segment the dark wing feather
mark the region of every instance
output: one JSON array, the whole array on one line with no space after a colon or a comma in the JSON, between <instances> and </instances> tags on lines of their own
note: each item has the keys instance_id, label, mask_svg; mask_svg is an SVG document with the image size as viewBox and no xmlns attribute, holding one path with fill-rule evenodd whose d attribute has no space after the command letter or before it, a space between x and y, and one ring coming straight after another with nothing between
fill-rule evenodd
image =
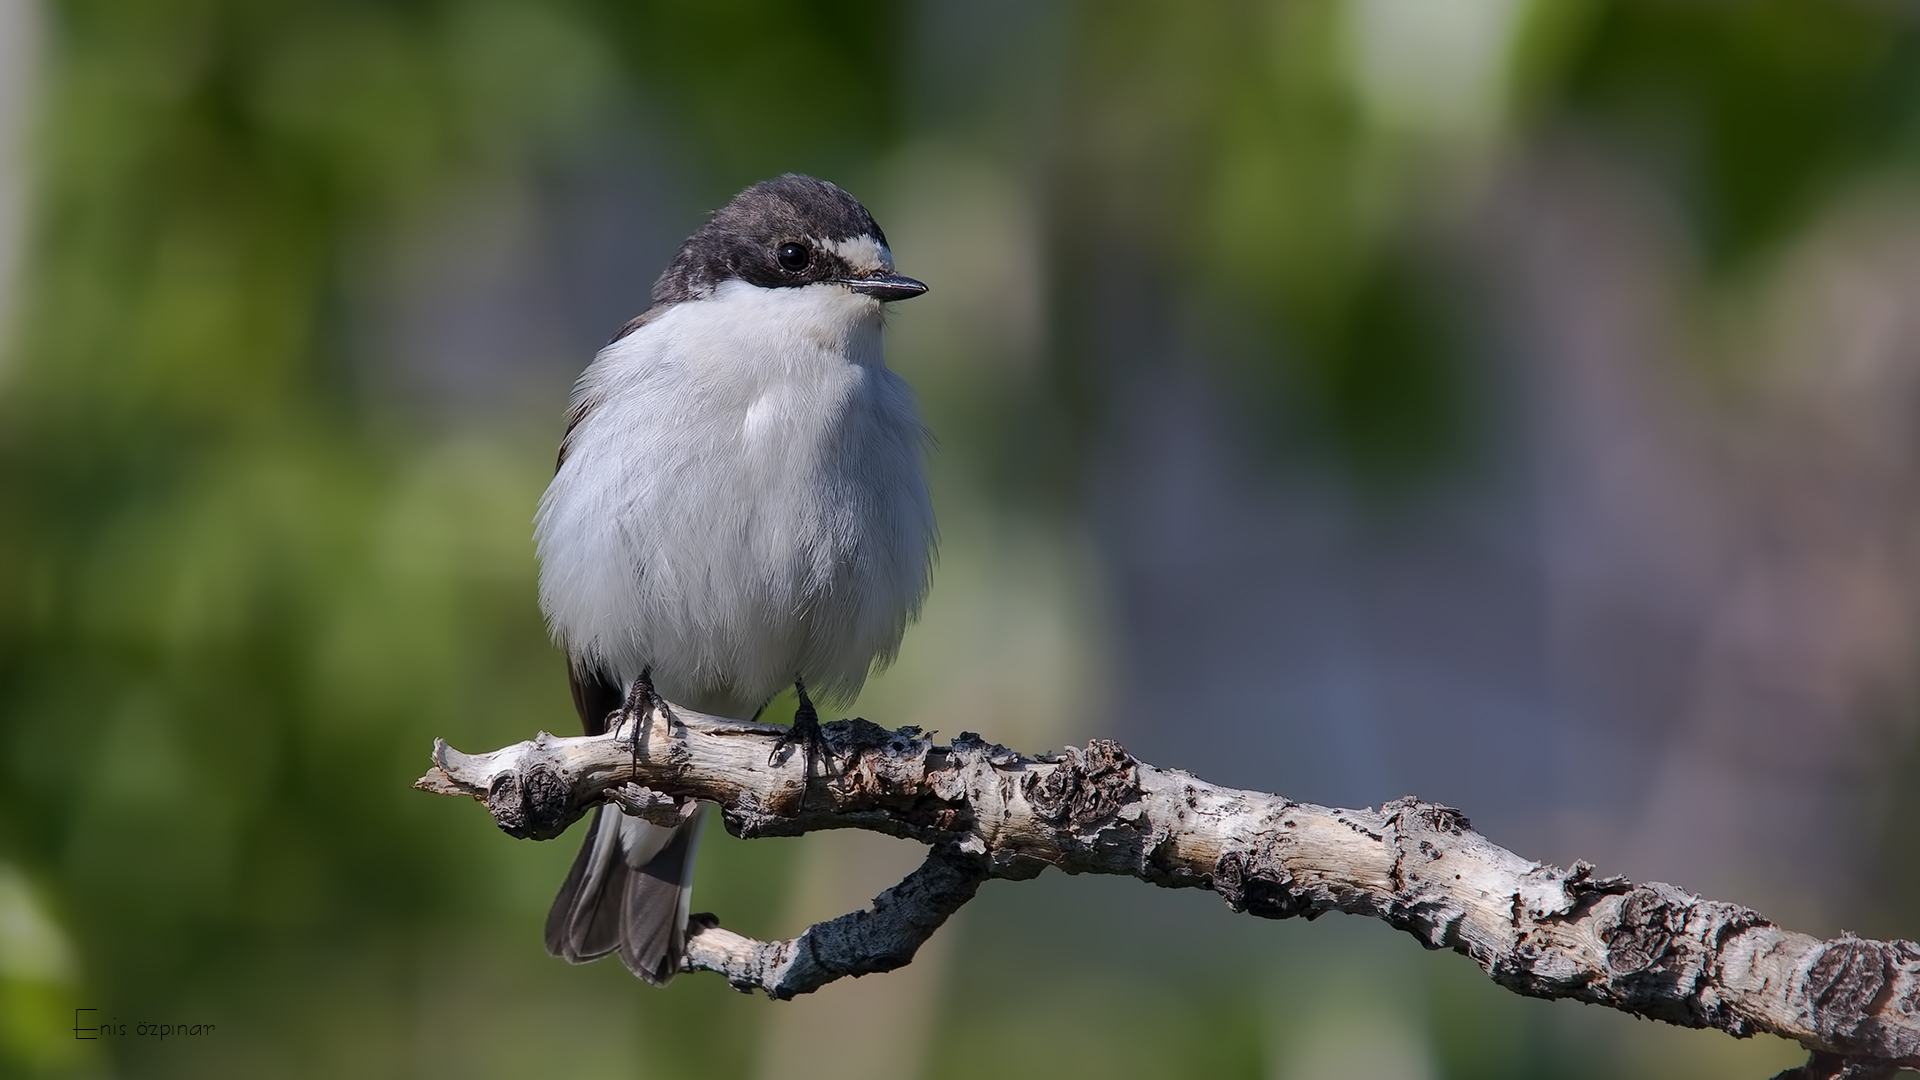
<instances>
[{"instance_id":1,"label":"dark wing feather","mask_svg":"<svg viewBox=\"0 0 1920 1080\"><path fill-rule=\"evenodd\" d=\"M597 808L584 842L550 909L543 931L548 952L579 964L617 952L629 970L651 984L664 985L679 969L684 950L688 880L700 831L701 815L675 828L665 846L639 869L631 867L625 845L634 842L617 809ZM568 663L569 688L584 731L589 737L606 733L611 717L625 706L626 689L601 672ZM593 397L581 397L570 409L555 471L566 462L573 431L595 405ZM660 310L657 306L628 324L620 336L636 330Z\"/></svg>"},{"instance_id":2,"label":"dark wing feather","mask_svg":"<svg viewBox=\"0 0 1920 1080\"><path fill-rule=\"evenodd\" d=\"M569 663L568 673L571 695L586 735L596 736L607 732L609 716L624 706L626 689L598 672L584 671L577 665Z\"/></svg>"}]
</instances>

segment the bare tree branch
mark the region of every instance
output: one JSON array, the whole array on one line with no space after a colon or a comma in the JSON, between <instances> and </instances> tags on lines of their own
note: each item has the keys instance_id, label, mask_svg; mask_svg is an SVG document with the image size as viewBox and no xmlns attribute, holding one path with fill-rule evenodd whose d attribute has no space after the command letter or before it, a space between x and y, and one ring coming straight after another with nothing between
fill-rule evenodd
<instances>
[{"instance_id":1,"label":"bare tree branch","mask_svg":"<svg viewBox=\"0 0 1920 1080\"><path fill-rule=\"evenodd\" d=\"M1777 927L1750 908L1695 897L1671 885L1600 876L1584 861L1567 870L1521 858L1476 834L1460 811L1407 798L1362 810L1329 808L1205 783L1186 773L1141 764L1109 740L1032 759L965 733L945 747L913 727L891 732L860 719L829 724L814 773L794 746L769 752L789 728L719 719L676 708L667 723L656 712L598 737L538 737L491 753L469 756L436 741L433 767L415 786L482 800L511 836L551 839L598 801L665 823L679 821L697 799L719 804L729 831L741 837L792 835L825 828L863 828L921 841L933 848L925 864L877 898L872 909L820 923L790 941L760 942L726 931L710 916L696 916L685 968L720 972L737 988L785 1000L841 977L897 968L989 878L1025 879L1047 868L1135 877L1160 886L1210 888L1236 910L1267 918L1314 917L1331 910L1378 918L1423 942L1470 956L1499 984L1530 997L1576 999L1683 1026L1719 1029L1737 1037L1770 1031L1815 1051L1812 1061L1785 1078L1890 1076L1898 1067L1920 1067L1920 945L1845 937L1826 941Z\"/></svg>"}]
</instances>

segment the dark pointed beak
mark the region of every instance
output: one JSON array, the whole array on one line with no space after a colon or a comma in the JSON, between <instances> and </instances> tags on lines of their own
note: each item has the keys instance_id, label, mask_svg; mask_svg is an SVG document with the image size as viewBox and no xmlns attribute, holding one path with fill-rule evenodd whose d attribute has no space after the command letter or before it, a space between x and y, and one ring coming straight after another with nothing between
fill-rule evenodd
<instances>
[{"instance_id":1,"label":"dark pointed beak","mask_svg":"<svg viewBox=\"0 0 1920 1080\"><path fill-rule=\"evenodd\" d=\"M898 301L912 298L926 292L928 287L920 281L898 274L889 273L860 278L844 280L840 282L854 292L872 296L882 301Z\"/></svg>"}]
</instances>

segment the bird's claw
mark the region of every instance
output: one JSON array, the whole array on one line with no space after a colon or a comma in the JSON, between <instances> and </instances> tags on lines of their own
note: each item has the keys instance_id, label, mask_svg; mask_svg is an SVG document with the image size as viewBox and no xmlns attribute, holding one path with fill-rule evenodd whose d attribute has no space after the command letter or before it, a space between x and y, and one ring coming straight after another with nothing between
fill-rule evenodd
<instances>
[{"instance_id":1,"label":"bird's claw","mask_svg":"<svg viewBox=\"0 0 1920 1080\"><path fill-rule=\"evenodd\" d=\"M831 751L826 743L816 709L806 692L803 681L796 678L795 685L798 703L791 729L777 738L769 757L769 765L777 764L785 754L796 747L800 748L804 756L803 771L807 783L802 786L798 811L804 811L807 787L815 773L816 759L830 768L832 763Z\"/></svg>"}]
</instances>

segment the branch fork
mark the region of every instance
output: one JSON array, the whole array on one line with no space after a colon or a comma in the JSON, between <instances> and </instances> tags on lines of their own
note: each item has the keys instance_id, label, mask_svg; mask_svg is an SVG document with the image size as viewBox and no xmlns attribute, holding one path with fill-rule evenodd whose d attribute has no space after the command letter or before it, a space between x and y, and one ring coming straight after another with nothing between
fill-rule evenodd
<instances>
[{"instance_id":1,"label":"branch fork","mask_svg":"<svg viewBox=\"0 0 1920 1080\"><path fill-rule=\"evenodd\" d=\"M603 800L662 825L684 821L699 800L718 804L730 833L746 838L860 827L929 845L928 860L864 910L815 925L794 939L765 943L727 931L711 914L693 917L684 969L717 971L738 989L785 1000L846 976L897 969L988 879L1024 880L1047 868L1135 877L1163 887L1211 889L1234 910L1266 918L1314 917L1332 910L1379 918L1422 942L1469 956L1500 985L1529 996L1580 1000L1683 1026L1714 1028L1739 1037L1770 1031L1815 1051L1808 1064L1779 1078L1882 1077L1920 1065L1920 945L1844 936L1826 941L1779 928L1750 908L1695 897L1672 885L1600 876L1585 862L1563 869L1523 858L1481 837L1458 810L1409 798L1359 810L1321 807L1266 793L1226 788L1139 762L1107 739L1054 755L1026 757L967 732L943 746L915 727L891 731L859 718L822 725L826 755L767 755L789 728L714 717L673 706L671 723L651 709L600 737L547 735L487 753L467 755L436 740L432 768L415 787L484 802L504 832L548 840Z\"/></svg>"}]
</instances>

